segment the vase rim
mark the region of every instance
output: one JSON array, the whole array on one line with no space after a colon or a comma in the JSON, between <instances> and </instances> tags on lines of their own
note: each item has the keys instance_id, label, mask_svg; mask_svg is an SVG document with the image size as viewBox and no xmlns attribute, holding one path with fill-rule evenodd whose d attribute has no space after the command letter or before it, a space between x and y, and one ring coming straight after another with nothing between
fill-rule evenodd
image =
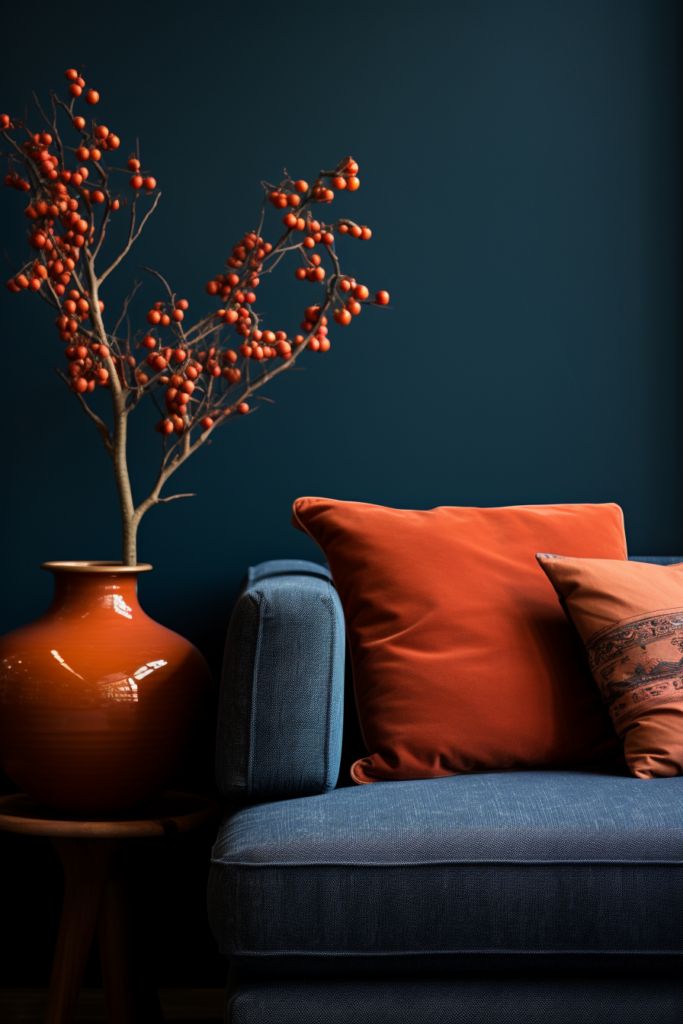
<instances>
[{"instance_id":1,"label":"vase rim","mask_svg":"<svg viewBox=\"0 0 683 1024\"><path fill-rule=\"evenodd\" d=\"M85 561L50 561L42 563L41 568L53 572L74 573L99 575L132 575L153 570L153 566L148 563L141 563L134 565L126 565L116 561L102 561L89 560Z\"/></svg>"}]
</instances>

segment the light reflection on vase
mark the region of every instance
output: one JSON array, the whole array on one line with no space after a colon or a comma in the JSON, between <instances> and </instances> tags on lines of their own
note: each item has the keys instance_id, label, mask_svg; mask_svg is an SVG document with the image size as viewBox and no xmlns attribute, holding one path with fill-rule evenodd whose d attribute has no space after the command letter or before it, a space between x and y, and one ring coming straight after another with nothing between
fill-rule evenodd
<instances>
[{"instance_id":1,"label":"light reflection on vase","mask_svg":"<svg viewBox=\"0 0 683 1024\"><path fill-rule=\"evenodd\" d=\"M55 577L55 599L46 613L33 623L18 629L0 639L0 759L9 778L32 796L57 809L76 814L105 814L123 811L152 796L168 782L191 735L192 725L210 691L210 675L202 655L186 640L152 620L140 607L137 596L137 576L152 566L123 567L114 563L45 563Z\"/></svg>"}]
</instances>

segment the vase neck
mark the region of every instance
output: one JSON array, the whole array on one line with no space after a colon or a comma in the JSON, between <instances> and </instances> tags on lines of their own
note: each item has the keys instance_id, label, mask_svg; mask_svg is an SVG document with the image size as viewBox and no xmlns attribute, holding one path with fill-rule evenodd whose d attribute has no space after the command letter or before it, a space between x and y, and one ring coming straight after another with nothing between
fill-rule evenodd
<instances>
[{"instance_id":1,"label":"vase neck","mask_svg":"<svg viewBox=\"0 0 683 1024\"><path fill-rule=\"evenodd\" d=\"M44 567L54 574L54 594L51 611L91 614L97 611L131 618L140 611L137 590L138 572L145 571L145 567L107 567L84 562L82 567L74 563L67 563L65 568L58 563L47 563Z\"/></svg>"}]
</instances>

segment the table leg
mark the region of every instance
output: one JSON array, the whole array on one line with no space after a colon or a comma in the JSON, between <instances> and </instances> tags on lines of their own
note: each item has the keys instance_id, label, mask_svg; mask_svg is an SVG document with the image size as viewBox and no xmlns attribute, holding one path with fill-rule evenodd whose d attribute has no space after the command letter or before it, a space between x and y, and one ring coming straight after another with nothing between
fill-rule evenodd
<instances>
[{"instance_id":1,"label":"table leg","mask_svg":"<svg viewBox=\"0 0 683 1024\"><path fill-rule=\"evenodd\" d=\"M98 940L102 974L106 1000L108 1021L112 1024L154 1024L163 1020L157 990L145 983L145 975L140 971L136 958L135 939L128 890L124 880L115 870L107 883L103 894L98 927Z\"/></svg>"},{"instance_id":2,"label":"table leg","mask_svg":"<svg viewBox=\"0 0 683 1024\"><path fill-rule=\"evenodd\" d=\"M112 839L56 839L55 846L62 863L64 874L64 897L56 948L53 962L45 1024L67 1024L72 1020L96 926L103 890L116 844Z\"/></svg>"}]
</instances>

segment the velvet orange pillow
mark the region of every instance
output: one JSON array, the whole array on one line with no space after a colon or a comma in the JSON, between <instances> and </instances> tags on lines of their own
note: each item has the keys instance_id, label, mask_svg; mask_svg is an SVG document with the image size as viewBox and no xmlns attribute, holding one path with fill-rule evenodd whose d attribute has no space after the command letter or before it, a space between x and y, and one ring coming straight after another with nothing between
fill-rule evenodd
<instances>
[{"instance_id":1,"label":"velvet orange pillow","mask_svg":"<svg viewBox=\"0 0 683 1024\"><path fill-rule=\"evenodd\" d=\"M610 713L616 730L623 741L626 761L631 773L640 779L683 774L683 563L665 566L644 563L574 558L538 554L538 560L563 602L585 645L592 673Z\"/></svg>"},{"instance_id":2,"label":"velvet orange pillow","mask_svg":"<svg viewBox=\"0 0 683 1024\"><path fill-rule=\"evenodd\" d=\"M294 523L318 542L327 559L344 608L350 646L359 719L369 755L354 763L351 775L356 782L433 777L473 771L550 766L597 767L618 750L618 742L585 665L583 652L553 593L538 570L535 555L540 548L566 550L583 557L626 558L623 515L618 505L567 505L490 508L442 507L427 511L401 510L360 503L304 496L293 504Z\"/></svg>"}]
</instances>

